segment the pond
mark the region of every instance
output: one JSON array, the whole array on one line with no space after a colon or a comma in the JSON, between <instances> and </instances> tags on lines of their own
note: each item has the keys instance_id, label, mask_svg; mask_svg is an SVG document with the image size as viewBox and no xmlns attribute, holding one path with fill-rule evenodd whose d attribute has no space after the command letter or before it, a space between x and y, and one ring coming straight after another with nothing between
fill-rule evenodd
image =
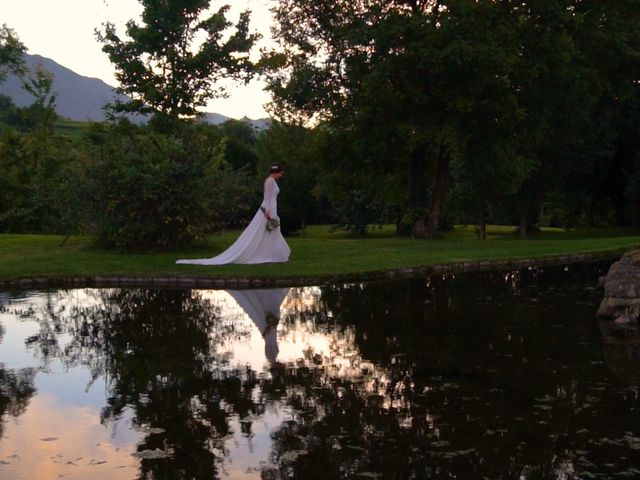
<instances>
[{"instance_id":1,"label":"pond","mask_svg":"<svg viewBox=\"0 0 640 480\"><path fill-rule=\"evenodd\" d=\"M594 316L603 294L597 279L607 271L608 263L488 273L449 275L372 283L262 290L89 289L0 292L0 479L372 479L483 479L640 478L639 349L638 331L619 332Z\"/></svg>"}]
</instances>

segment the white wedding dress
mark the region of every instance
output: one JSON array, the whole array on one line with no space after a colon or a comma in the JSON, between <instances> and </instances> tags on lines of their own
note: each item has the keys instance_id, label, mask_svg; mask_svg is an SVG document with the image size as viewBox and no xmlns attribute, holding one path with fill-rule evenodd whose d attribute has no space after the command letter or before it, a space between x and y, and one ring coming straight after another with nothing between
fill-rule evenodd
<instances>
[{"instance_id":1,"label":"white wedding dress","mask_svg":"<svg viewBox=\"0 0 640 480\"><path fill-rule=\"evenodd\" d=\"M280 231L279 227L271 231L266 230L267 219L261 208L269 212L270 216L279 220L277 212L277 198L279 190L276 180L270 176L264 181L264 197L260 208L246 228L232 245L216 257L200 259L187 259L177 260L176 264L221 265L234 263L239 264L253 264L279 262L287 262L290 255L290 249Z\"/></svg>"}]
</instances>

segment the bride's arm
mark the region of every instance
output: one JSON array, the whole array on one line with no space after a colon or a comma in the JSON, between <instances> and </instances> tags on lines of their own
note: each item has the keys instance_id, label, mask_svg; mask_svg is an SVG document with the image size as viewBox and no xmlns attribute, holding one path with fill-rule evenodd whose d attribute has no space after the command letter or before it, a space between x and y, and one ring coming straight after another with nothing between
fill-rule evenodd
<instances>
[{"instance_id":1,"label":"bride's arm","mask_svg":"<svg viewBox=\"0 0 640 480\"><path fill-rule=\"evenodd\" d=\"M275 180L268 176L264 183L264 195L262 204L264 208L263 211L268 219L271 217L271 212L274 196L275 198Z\"/></svg>"}]
</instances>

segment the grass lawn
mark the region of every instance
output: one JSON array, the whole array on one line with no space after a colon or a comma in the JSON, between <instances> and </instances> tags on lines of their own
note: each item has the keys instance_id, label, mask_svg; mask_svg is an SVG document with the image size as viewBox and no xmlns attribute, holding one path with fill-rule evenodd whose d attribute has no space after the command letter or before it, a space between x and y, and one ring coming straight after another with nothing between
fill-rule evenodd
<instances>
[{"instance_id":1,"label":"grass lawn","mask_svg":"<svg viewBox=\"0 0 640 480\"><path fill-rule=\"evenodd\" d=\"M77 138L81 137L84 133L88 131L92 123L85 121L79 121L71 120L63 118L59 118L56 122L54 126L56 133L60 134L65 135L72 138Z\"/></svg>"},{"instance_id":2,"label":"grass lawn","mask_svg":"<svg viewBox=\"0 0 640 480\"><path fill-rule=\"evenodd\" d=\"M544 229L524 241L516 237L513 227L489 226L487 242L476 239L473 227L456 227L434 242L394 236L393 226L376 230L362 237L340 232L330 233L328 226L312 226L307 228L306 236L292 236L287 238L293 254L287 264L209 266L175 265L175 260L181 258L199 258L215 256L235 240L239 232L233 231L211 237L207 245L179 252L146 254L118 253L97 248L90 237L73 236L61 246L62 236L0 234L0 278L124 276L143 276L280 277L343 274L432 265L474 260L502 260L553 255L617 251L640 246L640 228L599 228L570 230L556 229Z\"/></svg>"}]
</instances>

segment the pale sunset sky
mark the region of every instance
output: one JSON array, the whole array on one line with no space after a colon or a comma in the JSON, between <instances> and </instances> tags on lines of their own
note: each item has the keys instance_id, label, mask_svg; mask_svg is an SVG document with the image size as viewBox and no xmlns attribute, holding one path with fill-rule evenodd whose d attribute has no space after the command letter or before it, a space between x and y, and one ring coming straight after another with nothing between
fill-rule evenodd
<instances>
[{"instance_id":1,"label":"pale sunset sky","mask_svg":"<svg viewBox=\"0 0 640 480\"><path fill-rule=\"evenodd\" d=\"M12 28L31 54L37 54L49 58L81 75L101 79L115 87L114 69L95 37L95 30L107 21L115 24L120 33L124 33L124 24L131 19L138 20L142 10L140 3L136 0L0 0L0 23ZM230 97L211 101L207 106L206 111L219 113L234 118L246 116L256 119L268 116L263 107L270 99L263 90L264 82L255 79L250 84L232 83L227 84ZM271 14L268 10L273 0L232 0L222 1L212 0L211 5L215 8L225 4L232 6L229 16L230 20L236 21L240 12L247 9L252 11L251 20L251 30L261 33L263 37L260 47L270 44Z\"/></svg>"}]
</instances>

